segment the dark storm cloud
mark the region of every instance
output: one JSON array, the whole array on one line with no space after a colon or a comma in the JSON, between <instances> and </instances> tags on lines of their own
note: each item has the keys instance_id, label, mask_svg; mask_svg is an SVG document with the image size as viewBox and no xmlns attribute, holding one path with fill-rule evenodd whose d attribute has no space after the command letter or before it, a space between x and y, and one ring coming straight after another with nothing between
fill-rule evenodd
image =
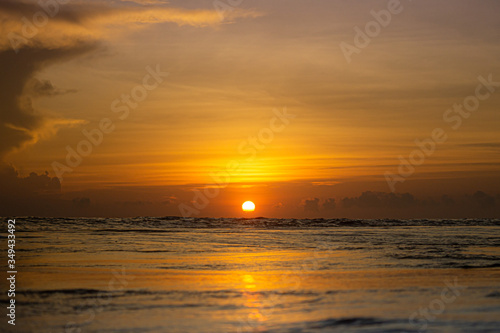
<instances>
[{"instance_id":1,"label":"dark storm cloud","mask_svg":"<svg viewBox=\"0 0 500 333\"><path fill-rule=\"evenodd\" d=\"M33 109L31 101L32 96L25 94L25 87L35 74L43 68L53 63L68 60L96 49L97 43L82 43L73 47L49 48L25 48L17 54L12 50L5 50L0 53L0 66L2 73L2 80L0 80L0 104L2 108L0 115L0 157L2 158L11 150L20 148L26 143L36 141L45 127L49 129L51 120ZM39 94L44 88L46 92L55 92L39 86Z\"/></svg>"},{"instance_id":2,"label":"dark storm cloud","mask_svg":"<svg viewBox=\"0 0 500 333\"><path fill-rule=\"evenodd\" d=\"M5 0L0 2L0 27L2 31L0 47L0 67L2 75L0 82L0 104L2 108L0 115L0 160L9 152L20 148L27 143L34 143L42 136L53 131L55 121L60 125L66 122L62 119L55 120L45 116L35 110L32 105L32 99L41 96L51 96L72 91L57 89L50 82L37 80L34 76L40 71L51 64L66 61L91 51L97 47L97 43L90 38L84 38L80 35L74 35L71 29L66 29L62 26L52 26L53 30L59 31L65 36L64 40L58 40L57 36L51 35L46 29L51 23L62 21L78 24L82 18L87 16L96 9L91 5L81 11L74 10L80 6L55 3L57 7L50 7L33 2ZM48 19L44 25L40 21L34 20L36 13ZM16 36L16 41L13 45L13 36Z\"/></svg>"}]
</instances>

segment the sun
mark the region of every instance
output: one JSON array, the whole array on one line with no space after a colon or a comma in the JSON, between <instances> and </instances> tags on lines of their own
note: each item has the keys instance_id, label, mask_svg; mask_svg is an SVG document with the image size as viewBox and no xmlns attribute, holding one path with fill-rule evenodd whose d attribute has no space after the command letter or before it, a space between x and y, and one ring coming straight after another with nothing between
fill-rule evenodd
<instances>
[{"instance_id":1,"label":"sun","mask_svg":"<svg viewBox=\"0 0 500 333\"><path fill-rule=\"evenodd\" d=\"M247 212L251 212L255 210L255 204L251 201L247 201L242 204L242 210Z\"/></svg>"}]
</instances>

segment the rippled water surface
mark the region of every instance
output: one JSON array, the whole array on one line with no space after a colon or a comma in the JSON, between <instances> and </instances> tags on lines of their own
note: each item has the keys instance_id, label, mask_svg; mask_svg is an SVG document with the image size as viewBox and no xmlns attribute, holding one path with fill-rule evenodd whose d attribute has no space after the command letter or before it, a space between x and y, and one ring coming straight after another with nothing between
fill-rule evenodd
<instances>
[{"instance_id":1,"label":"rippled water surface","mask_svg":"<svg viewBox=\"0 0 500 333\"><path fill-rule=\"evenodd\" d=\"M372 332L500 332L500 220L321 220L233 219L183 219L166 217L160 218L106 219L60 219L18 218L16 223L18 279L16 298L18 315L16 328L7 325L5 319L0 323L2 331L23 332ZM2 248L6 248L6 239L2 237ZM2 306L6 306L6 297L2 295ZM2 291L7 286L2 279Z\"/></svg>"}]
</instances>

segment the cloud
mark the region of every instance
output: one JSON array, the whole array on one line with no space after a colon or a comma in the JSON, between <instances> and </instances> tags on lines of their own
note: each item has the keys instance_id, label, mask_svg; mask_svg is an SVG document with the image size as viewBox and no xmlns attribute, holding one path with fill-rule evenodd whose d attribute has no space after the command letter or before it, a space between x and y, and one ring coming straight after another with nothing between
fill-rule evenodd
<instances>
[{"instance_id":1,"label":"cloud","mask_svg":"<svg viewBox=\"0 0 500 333\"><path fill-rule=\"evenodd\" d=\"M411 193L391 193L367 191L356 197L345 197L340 200L342 204L340 208L342 213L356 212L357 215L369 218L374 216L385 217L389 216L394 217L420 217L424 218L435 217L461 218L470 217L495 217L500 216L500 194L496 197L481 191L477 191L472 194L456 195L452 196L447 194L436 198L429 197L425 198L415 198Z\"/></svg>"},{"instance_id":2,"label":"cloud","mask_svg":"<svg viewBox=\"0 0 500 333\"><path fill-rule=\"evenodd\" d=\"M2 69L2 79L0 83L0 101L3 109L0 115L0 158L4 157L10 151L21 148L28 143L35 143L41 138L54 133L59 126L72 125L81 121L68 119L59 119L42 115L32 108L32 99L41 93L27 92L27 85L39 70L55 62L61 62L89 52L95 49L97 45L93 43L84 43L70 48L65 47L48 49L49 48L25 48L22 53L17 54L12 50L6 50L0 53L0 65Z\"/></svg>"},{"instance_id":3,"label":"cloud","mask_svg":"<svg viewBox=\"0 0 500 333\"><path fill-rule=\"evenodd\" d=\"M476 191L472 196L468 197L467 197L471 202L472 204L478 208L483 209L490 209L494 207L495 207L496 202L495 197L492 196L487 194L482 191Z\"/></svg>"},{"instance_id":4,"label":"cloud","mask_svg":"<svg viewBox=\"0 0 500 333\"><path fill-rule=\"evenodd\" d=\"M494 142L484 142L482 143L475 143L461 144L460 146L466 147L485 148L500 148L500 143Z\"/></svg>"},{"instance_id":5,"label":"cloud","mask_svg":"<svg viewBox=\"0 0 500 333\"><path fill-rule=\"evenodd\" d=\"M26 177L21 177L16 169L9 165L0 164L0 182L2 185L2 190L0 193L0 216L19 215L34 215L55 210L60 206L60 198L61 186L59 180L55 177L50 177L47 172L41 174L33 173Z\"/></svg>"},{"instance_id":6,"label":"cloud","mask_svg":"<svg viewBox=\"0 0 500 333\"><path fill-rule=\"evenodd\" d=\"M342 199L342 203L343 207L348 208L404 208L416 205L418 202L411 194L407 193L400 194L398 193L391 193L377 192L367 191L362 193L359 197L347 198L347 197Z\"/></svg>"},{"instance_id":7,"label":"cloud","mask_svg":"<svg viewBox=\"0 0 500 333\"><path fill-rule=\"evenodd\" d=\"M451 206L455 205L455 200L448 195L443 195L441 198L441 202L446 206Z\"/></svg>"},{"instance_id":8,"label":"cloud","mask_svg":"<svg viewBox=\"0 0 500 333\"><path fill-rule=\"evenodd\" d=\"M284 208L282 207L284 206L282 202L279 202L275 204L274 203L273 208L278 209Z\"/></svg>"},{"instance_id":9,"label":"cloud","mask_svg":"<svg viewBox=\"0 0 500 333\"><path fill-rule=\"evenodd\" d=\"M323 209L328 210L332 210L336 208L336 202L334 198L327 198L323 203L322 205Z\"/></svg>"},{"instance_id":10,"label":"cloud","mask_svg":"<svg viewBox=\"0 0 500 333\"><path fill-rule=\"evenodd\" d=\"M470 150L473 149L491 152L496 152L497 154L500 150L500 143L496 142L483 142L479 143L470 143L457 145L460 147L464 147Z\"/></svg>"},{"instance_id":11,"label":"cloud","mask_svg":"<svg viewBox=\"0 0 500 333\"><path fill-rule=\"evenodd\" d=\"M319 210L319 198L316 198L312 199L305 199L303 202L304 211L309 212L318 212Z\"/></svg>"},{"instance_id":12,"label":"cloud","mask_svg":"<svg viewBox=\"0 0 500 333\"><path fill-rule=\"evenodd\" d=\"M18 194L26 194L30 193L35 194L50 194L59 193L61 189L60 181L55 177L49 177L47 172L39 175L33 172L27 177L20 177L17 170L11 166L4 164L0 166L0 178L2 181L2 185L3 189L2 194L8 196L15 196Z\"/></svg>"},{"instance_id":13,"label":"cloud","mask_svg":"<svg viewBox=\"0 0 500 333\"><path fill-rule=\"evenodd\" d=\"M75 93L78 91L75 89L61 89L54 87L52 83L48 80L41 80L34 78L28 82L25 87L25 93L34 96L38 97L43 96L52 96L61 95L69 93Z\"/></svg>"},{"instance_id":14,"label":"cloud","mask_svg":"<svg viewBox=\"0 0 500 333\"><path fill-rule=\"evenodd\" d=\"M53 96L76 91L56 89L48 80L40 80L35 77L40 71L50 65L63 62L84 55L102 47L102 41L116 37L111 31L129 31L131 23L137 27L143 27L153 23L172 22L181 26L186 25L199 27L212 26L231 22L238 17L254 17L260 14L249 11L232 11L222 20L216 10L192 10L168 7L163 4L145 5L128 2L90 2L73 2L61 5L58 1L48 2L41 2L41 4L51 3L53 6L41 5L34 1L25 1L3 0L0 4L0 64L2 75L0 86L0 103L3 109L0 115L0 161L8 153L44 138L53 135L60 127L81 124L83 120L55 118L42 114L33 108L32 100L41 96Z\"/></svg>"},{"instance_id":15,"label":"cloud","mask_svg":"<svg viewBox=\"0 0 500 333\"><path fill-rule=\"evenodd\" d=\"M174 206L178 200L177 197L173 196L170 196L166 198L160 203L166 206Z\"/></svg>"},{"instance_id":16,"label":"cloud","mask_svg":"<svg viewBox=\"0 0 500 333\"><path fill-rule=\"evenodd\" d=\"M47 47L73 42L74 38L83 39L109 39L111 30L129 30L132 23L135 28L145 27L147 24L171 22L180 26L213 27L223 24L231 23L240 18L256 18L263 14L252 10L235 9L221 13L214 9L193 9L175 8L167 6L162 2L116 2L111 5L107 2L76 2L48 7L42 6L35 2L22 2L11 0L2 0L0 4L0 28L7 33L0 38L0 48L6 49L18 44L31 47L42 44Z\"/></svg>"}]
</instances>

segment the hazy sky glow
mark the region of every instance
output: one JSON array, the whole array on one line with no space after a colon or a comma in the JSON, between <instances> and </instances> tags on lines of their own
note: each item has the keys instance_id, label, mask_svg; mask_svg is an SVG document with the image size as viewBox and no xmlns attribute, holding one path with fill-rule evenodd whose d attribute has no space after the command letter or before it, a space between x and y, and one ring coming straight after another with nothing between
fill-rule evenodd
<instances>
[{"instance_id":1,"label":"hazy sky glow","mask_svg":"<svg viewBox=\"0 0 500 333\"><path fill-rule=\"evenodd\" d=\"M44 10L34 1L7 1L0 2L1 130L0 152L4 163L2 175L6 188L2 215L180 215L179 204L193 208L199 216L340 217L434 217L500 216L500 43L499 1L354 1L243 1L234 8L225 1L72 1ZM409 161L419 142L432 139L435 128L447 139L426 148L432 150L405 180L389 187L385 174L399 175L400 156ZM356 26L363 30L374 19L373 11L387 10L390 3L399 9L368 41L347 59L340 46L343 42L356 47ZM108 129L75 168L67 165L67 146L76 151L88 133L103 125ZM54 161L71 169L63 174L60 189L55 178ZM207 188L213 189L206 205L190 202ZM241 212L241 203L251 199L259 209L249 215ZM221 186L213 175L229 175L227 187ZM453 104L475 103L461 109L453 112ZM123 95L136 95L128 100Z\"/></svg>"}]
</instances>

